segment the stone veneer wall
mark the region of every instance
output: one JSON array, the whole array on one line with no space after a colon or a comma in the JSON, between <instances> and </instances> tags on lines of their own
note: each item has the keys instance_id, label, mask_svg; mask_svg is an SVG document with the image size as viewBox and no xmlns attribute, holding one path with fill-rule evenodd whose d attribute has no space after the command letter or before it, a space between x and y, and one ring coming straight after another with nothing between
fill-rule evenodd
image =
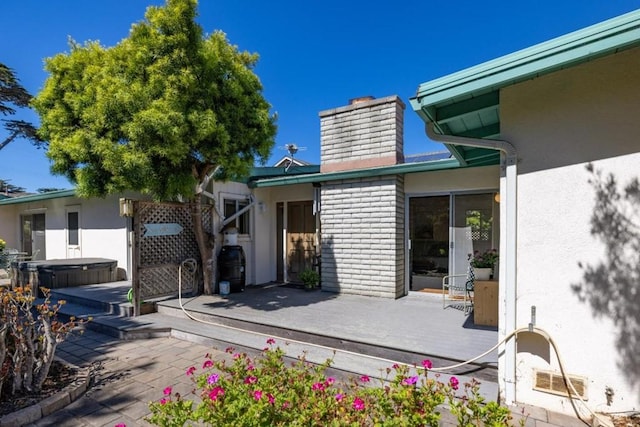
<instances>
[{"instance_id":1,"label":"stone veneer wall","mask_svg":"<svg viewBox=\"0 0 640 427\"><path fill-rule=\"evenodd\" d=\"M322 290L345 293L393 298L404 296L404 214L404 176L388 176L338 181L323 183L321 191L322 203L321 223L322 235Z\"/></svg>"},{"instance_id":2,"label":"stone veneer wall","mask_svg":"<svg viewBox=\"0 0 640 427\"><path fill-rule=\"evenodd\" d=\"M399 97L395 95L379 99L365 98L354 101L349 105L321 112L321 173L394 165L403 162L403 120L405 105Z\"/></svg>"}]
</instances>

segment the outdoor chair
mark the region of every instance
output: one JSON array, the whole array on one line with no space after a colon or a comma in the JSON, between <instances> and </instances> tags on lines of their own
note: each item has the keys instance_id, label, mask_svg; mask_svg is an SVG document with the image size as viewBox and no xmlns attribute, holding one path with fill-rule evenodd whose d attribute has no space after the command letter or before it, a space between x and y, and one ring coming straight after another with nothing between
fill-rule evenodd
<instances>
[{"instance_id":1,"label":"outdoor chair","mask_svg":"<svg viewBox=\"0 0 640 427\"><path fill-rule=\"evenodd\" d=\"M447 308L447 297L455 301L457 307L462 301L462 307L465 314L470 313L473 308L473 298L472 293L474 289L475 274L473 266L470 263L466 274L459 274L447 275L443 277L442 282L443 310ZM454 305L450 303L449 305Z\"/></svg>"}]
</instances>

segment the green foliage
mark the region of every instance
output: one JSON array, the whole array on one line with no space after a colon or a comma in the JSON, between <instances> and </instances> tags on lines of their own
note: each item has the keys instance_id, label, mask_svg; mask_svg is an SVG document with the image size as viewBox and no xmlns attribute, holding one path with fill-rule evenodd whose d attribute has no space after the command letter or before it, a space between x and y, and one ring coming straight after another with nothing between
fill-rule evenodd
<instances>
[{"instance_id":1,"label":"green foliage","mask_svg":"<svg viewBox=\"0 0 640 427\"><path fill-rule=\"evenodd\" d=\"M16 113L16 108L27 108L32 97L28 92L20 83L13 70L4 64L0 63L0 115L5 116L9 116ZM36 129L32 124L22 120L2 120L4 129L9 132L9 136L0 141L0 150L16 138L21 137L29 139L35 146L40 147L46 144L37 136Z\"/></svg>"},{"instance_id":2,"label":"green foliage","mask_svg":"<svg viewBox=\"0 0 640 427\"><path fill-rule=\"evenodd\" d=\"M188 368L186 375L191 376L195 386L191 398L174 393L171 386L164 388L164 397L150 404L151 414L147 421L160 426L206 425L279 426L425 426L439 426L442 411L450 410L461 426L510 426L511 418L509 409L494 402L485 403L479 392L479 383L475 380L461 388L455 376L445 383L429 377L430 361L424 360L421 367L394 366L386 370L388 378L376 385L369 377L363 376L342 382L326 375L325 371L331 364L331 359L320 365L314 365L306 361L303 354L293 363L285 363L283 350L273 346L275 340L269 339L261 355L253 360L245 354L234 353L233 348L226 351L232 355L232 361L214 360L207 354L200 373L196 367Z\"/></svg>"},{"instance_id":3,"label":"green foliage","mask_svg":"<svg viewBox=\"0 0 640 427\"><path fill-rule=\"evenodd\" d=\"M316 288L320 280L320 276L318 272L313 269L307 268L299 275L299 279L304 283L305 288Z\"/></svg>"},{"instance_id":4,"label":"green foliage","mask_svg":"<svg viewBox=\"0 0 640 427\"><path fill-rule=\"evenodd\" d=\"M46 60L46 69L50 74L33 104L41 118L41 135L50 142L48 154L53 161L53 172L64 175L77 185L77 191L84 196L101 196L129 189L152 194L156 199L193 198L197 184L219 165L227 175L244 175L253 166L255 158L265 161L274 143L276 129L274 116L269 113L270 106L262 95L262 85L253 71L258 55L240 51L228 42L224 33L218 31L205 36L196 21L196 0L167 0L165 7L148 7L144 20L133 25L128 38L107 49L96 42L88 42L83 45L70 41L70 53L62 53Z\"/></svg>"},{"instance_id":5,"label":"green foliage","mask_svg":"<svg viewBox=\"0 0 640 427\"><path fill-rule=\"evenodd\" d=\"M476 250L471 260L471 263L474 268L493 268L497 262L499 258L498 253L496 249L491 249L482 253Z\"/></svg>"}]
</instances>

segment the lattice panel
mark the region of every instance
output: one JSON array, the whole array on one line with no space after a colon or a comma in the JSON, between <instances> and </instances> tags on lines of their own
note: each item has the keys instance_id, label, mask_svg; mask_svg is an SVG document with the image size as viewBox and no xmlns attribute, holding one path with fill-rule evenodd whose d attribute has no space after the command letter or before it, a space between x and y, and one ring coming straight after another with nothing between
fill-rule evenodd
<instances>
[{"instance_id":1,"label":"lattice panel","mask_svg":"<svg viewBox=\"0 0 640 427\"><path fill-rule=\"evenodd\" d=\"M138 274L133 277L138 277L141 298L149 298L163 296L178 293L178 272L180 263L189 257L198 261L200 271L200 256L193 227L190 204L136 202L134 227ZM178 224L182 229L179 233L168 235L151 235L144 224ZM197 285L201 280L201 273L194 278L183 272L183 292L189 292L197 289ZM210 233L212 229L212 207L205 204L202 208L203 227L206 232Z\"/></svg>"},{"instance_id":2,"label":"lattice panel","mask_svg":"<svg viewBox=\"0 0 640 427\"><path fill-rule=\"evenodd\" d=\"M176 294L178 290L178 273L179 269L174 265L168 264L168 265L143 268L139 269L140 285L141 283L140 294L142 299ZM184 269L182 270L182 290L183 294L192 292L196 290L198 281L201 280L199 273L191 274Z\"/></svg>"}]
</instances>

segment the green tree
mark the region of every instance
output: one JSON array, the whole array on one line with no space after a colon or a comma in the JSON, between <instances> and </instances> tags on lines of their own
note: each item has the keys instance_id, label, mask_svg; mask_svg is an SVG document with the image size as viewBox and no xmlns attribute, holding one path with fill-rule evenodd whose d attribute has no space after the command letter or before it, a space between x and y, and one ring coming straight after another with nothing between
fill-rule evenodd
<instances>
[{"instance_id":1,"label":"green tree","mask_svg":"<svg viewBox=\"0 0 640 427\"><path fill-rule=\"evenodd\" d=\"M4 64L0 63L0 114L4 116L10 116L16 114L16 108L23 108L28 107L32 97L24 87L19 82L13 70ZM4 129L10 134L0 142L0 150L18 137L23 137L30 140L33 144L40 147L46 144L37 134L36 128L30 123L23 120L2 120Z\"/></svg>"},{"instance_id":2,"label":"green tree","mask_svg":"<svg viewBox=\"0 0 640 427\"><path fill-rule=\"evenodd\" d=\"M0 192L3 193L23 193L27 191L24 187L16 186L12 184L11 184L6 180L0 179Z\"/></svg>"},{"instance_id":3,"label":"green tree","mask_svg":"<svg viewBox=\"0 0 640 427\"><path fill-rule=\"evenodd\" d=\"M197 0L168 0L163 7L148 7L144 20L133 25L127 39L108 49L95 42L88 42L83 45L70 41L70 53L62 53L46 60L46 70L50 73L42 90L32 102L41 119L41 136L49 142L48 156L53 160L52 172L64 175L77 185L77 193L84 197L101 196L129 189L149 194L158 200L194 201L193 220L204 269L205 292L209 293L214 263L210 262L213 244L202 228L200 192L215 172L222 172L226 177L246 175L257 158L264 164L273 146L276 131L275 118L262 94L262 85L253 70L259 56L241 51L227 41L225 34L218 31L206 36L196 21Z\"/></svg>"}]
</instances>

